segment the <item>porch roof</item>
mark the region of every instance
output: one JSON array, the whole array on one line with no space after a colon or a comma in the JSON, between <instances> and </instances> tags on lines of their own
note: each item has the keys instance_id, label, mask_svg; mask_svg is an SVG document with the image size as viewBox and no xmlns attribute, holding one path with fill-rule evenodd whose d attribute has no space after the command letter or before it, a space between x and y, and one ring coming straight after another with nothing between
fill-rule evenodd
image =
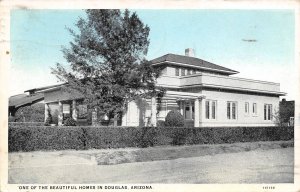
<instances>
[{"instance_id":1,"label":"porch roof","mask_svg":"<svg viewBox=\"0 0 300 192\"><path fill-rule=\"evenodd\" d=\"M37 93L33 94L29 94L31 95L23 94L15 95L10 97L9 100L9 107L14 107L16 108L21 107L27 105L31 105L38 102L42 101L44 98L44 94L42 93Z\"/></svg>"},{"instance_id":2,"label":"porch roof","mask_svg":"<svg viewBox=\"0 0 300 192\"><path fill-rule=\"evenodd\" d=\"M191 99L204 98L206 97L202 94L198 93L187 92L171 91L166 91L166 93L164 97L169 98L173 98L174 100L174 98L178 100Z\"/></svg>"}]
</instances>

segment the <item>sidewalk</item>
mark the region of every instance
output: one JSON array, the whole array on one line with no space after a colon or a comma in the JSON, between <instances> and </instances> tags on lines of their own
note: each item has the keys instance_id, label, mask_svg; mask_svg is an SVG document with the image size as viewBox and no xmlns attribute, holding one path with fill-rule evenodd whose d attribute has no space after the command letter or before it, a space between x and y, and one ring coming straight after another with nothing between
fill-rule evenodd
<instances>
[{"instance_id":1,"label":"sidewalk","mask_svg":"<svg viewBox=\"0 0 300 192\"><path fill-rule=\"evenodd\" d=\"M229 144L203 145L175 146L164 146L145 148L134 148L112 149L97 149L81 151L72 150L58 151L47 151L25 152L17 152L9 153L9 168L39 167L47 167L63 165L110 165L126 163L168 160L181 158L198 157L208 155L213 155L227 153L235 153L256 150L263 150L293 147L293 141L274 141L270 142L237 143Z\"/></svg>"}]
</instances>

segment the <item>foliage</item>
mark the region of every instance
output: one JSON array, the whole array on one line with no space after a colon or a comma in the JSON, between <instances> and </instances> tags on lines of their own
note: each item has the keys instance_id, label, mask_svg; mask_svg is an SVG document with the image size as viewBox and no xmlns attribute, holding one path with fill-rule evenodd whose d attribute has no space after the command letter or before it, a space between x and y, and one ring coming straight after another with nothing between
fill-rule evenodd
<instances>
[{"instance_id":1,"label":"foliage","mask_svg":"<svg viewBox=\"0 0 300 192\"><path fill-rule=\"evenodd\" d=\"M274 118L276 123L280 126L285 125L289 123L290 117L294 117L295 111L295 105L294 101L287 101L284 99L280 102L279 106L279 110L274 112L273 118Z\"/></svg>"},{"instance_id":2,"label":"foliage","mask_svg":"<svg viewBox=\"0 0 300 192\"><path fill-rule=\"evenodd\" d=\"M49 126L52 122L52 116L48 116L46 119L45 123L44 124L45 126Z\"/></svg>"},{"instance_id":3,"label":"foliage","mask_svg":"<svg viewBox=\"0 0 300 192\"><path fill-rule=\"evenodd\" d=\"M58 125L58 121L59 111L56 109L53 114L52 117L51 125L52 124Z\"/></svg>"},{"instance_id":4,"label":"foliage","mask_svg":"<svg viewBox=\"0 0 300 192\"><path fill-rule=\"evenodd\" d=\"M72 118L70 117L68 118L63 122L64 126L76 126L76 121Z\"/></svg>"},{"instance_id":5,"label":"foliage","mask_svg":"<svg viewBox=\"0 0 300 192\"><path fill-rule=\"evenodd\" d=\"M170 111L167 115L165 119L165 126L170 127L183 127L184 125L184 117L177 111Z\"/></svg>"},{"instance_id":6,"label":"foliage","mask_svg":"<svg viewBox=\"0 0 300 192\"><path fill-rule=\"evenodd\" d=\"M65 89L73 93L78 93L84 97L84 103L87 104L89 109L97 108L99 112L105 113L110 119L116 114L121 114L125 109L126 103L137 98L144 98L157 95L157 89L154 82L159 75L159 70L152 68L149 62L145 59L148 49L149 41L148 36L150 30L148 26L143 24L136 13L131 13L127 9L126 11L102 9L104 10L86 10L86 18L80 18L76 25L79 30L78 34L73 29L68 29L74 38L69 47L63 49L63 54L70 66L66 67L58 63L52 71L61 81L67 83Z\"/></svg>"},{"instance_id":7,"label":"foliage","mask_svg":"<svg viewBox=\"0 0 300 192\"><path fill-rule=\"evenodd\" d=\"M242 142L290 140L294 139L294 129L290 127L237 127L201 128L184 128L166 127L162 128L154 127L146 127L142 128L132 127L88 127L84 126L68 127L53 127L30 125L29 123L20 125L14 123L9 125L9 133L8 137L9 143L9 151L32 151L41 150L88 149L121 148L128 147L145 147L163 145L180 145L203 144L216 144Z\"/></svg>"},{"instance_id":8,"label":"foliage","mask_svg":"<svg viewBox=\"0 0 300 192\"><path fill-rule=\"evenodd\" d=\"M158 120L157 123L157 127L164 127L165 125L165 121L161 120Z\"/></svg>"},{"instance_id":9,"label":"foliage","mask_svg":"<svg viewBox=\"0 0 300 192\"><path fill-rule=\"evenodd\" d=\"M48 108L47 111L48 115L46 119L44 125L46 126L50 126L48 125L52 124L52 117L50 108Z\"/></svg>"},{"instance_id":10,"label":"foliage","mask_svg":"<svg viewBox=\"0 0 300 192\"><path fill-rule=\"evenodd\" d=\"M44 120L44 115L45 111L44 104L40 103L37 103L30 106L25 106L18 109L15 115L15 121L18 122L43 122Z\"/></svg>"},{"instance_id":11,"label":"foliage","mask_svg":"<svg viewBox=\"0 0 300 192\"><path fill-rule=\"evenodd\" d=\"M9 116L8 118L8 122L15 122L16 120L17 119L13 116Z\"/></svg>"}]
</instances>

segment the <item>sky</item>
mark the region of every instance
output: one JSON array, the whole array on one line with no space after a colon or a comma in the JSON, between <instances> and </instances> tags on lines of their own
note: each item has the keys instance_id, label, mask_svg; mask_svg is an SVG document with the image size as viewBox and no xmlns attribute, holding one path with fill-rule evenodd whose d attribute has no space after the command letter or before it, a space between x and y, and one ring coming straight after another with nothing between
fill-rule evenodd
<instances>
[{"instance_id":1,"label":"sky","mask_svg":"<svg viewBox=\"0 0 300 192\"><path fill-rule=\"evenodd\" d=\"M135 10L142 21L150 27L150 43L146 59L153 59L168 53L184 55L185 48L193 48L197 57L202 59L241 72L233 76L280 83L282 92L287 92L287 99L296 99L297 83L297 76L295 62L295 14L293 10L203 10ZM67 46L72 39L67 27L77 30L75 24L79 17L85 17L85 12L81 10L11 10L11 46L10 95L20 94L29 89L59 83L56 77L50 72L57 62L67 64L63 57L61 50L63 46ZM243 41L251 39L256 41Z\"/></svg>"}]
</instances>

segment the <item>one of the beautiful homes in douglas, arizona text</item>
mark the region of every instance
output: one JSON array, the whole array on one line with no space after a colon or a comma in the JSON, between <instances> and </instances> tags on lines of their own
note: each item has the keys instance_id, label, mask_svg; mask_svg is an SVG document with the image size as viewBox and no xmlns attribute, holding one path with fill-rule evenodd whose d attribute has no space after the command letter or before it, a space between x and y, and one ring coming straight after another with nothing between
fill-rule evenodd
<instances>
[{"instance_id":1,"label":"one of the beautiful homes in douglas, arizona text","mask_svg":"<svg viewBox=\"0 0 300 192\"><path fill-rule=\"evenodd\" d=\"M160 67L163 69L161 75L157 80L157 85L165 88L166 92L162 100L158 103L156 98L150 98L143 101L133 101L128 104L126 113L123 114L119 121L119 125L126 126L137 126L156 125L159 120L164 120L168 112L172 110L178 110L183 116L187 124L194 127L227 126L275 126L273 115L279 107L279 97L286 94L281 92L279 83L269 82L243 78L231 77L239 72L219 65L194 57L194 50L189 48L185 50L185 55L167 54L151 60L153 67ZM62 89L62 85L48 87L29 90L31 92L37 91L44 94L45 110L45 118L47 118L49 112L54 116L58 116L58 125L62 125L64 117L72 117L79 122L84 122L88 117L87 112L87 108L82 102L83 97L79 95L75 97ZM92 114L92 122L96 122L99 115Z\"/></svg>"}]
</instances>

